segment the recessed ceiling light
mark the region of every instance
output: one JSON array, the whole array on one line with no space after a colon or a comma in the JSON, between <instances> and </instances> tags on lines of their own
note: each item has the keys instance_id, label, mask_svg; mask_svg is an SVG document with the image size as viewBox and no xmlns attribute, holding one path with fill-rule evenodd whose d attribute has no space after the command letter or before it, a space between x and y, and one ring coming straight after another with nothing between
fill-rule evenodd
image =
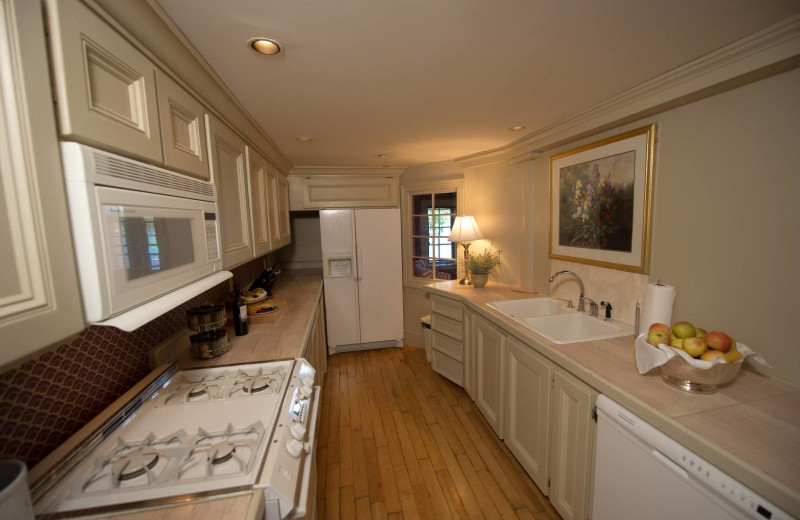
<instances>
[{"instance_id":1,"label":"recessed ceiling light","mask_svg":"<svg viewBox=\"0 0 800 520\"><path fill-rule=\"evenodd\" d=\"M249 41L250 47L257 52L267 55L273 55L277 54L281 52L282 48L279 43L273 40L268 39L264 38L256 38Z\"/></svg>"},{"instance_id":2,"label":"recessed ceiling light","mask_svg":"<svg viewBox=\"0 0 800 520\"><path fill-rule=\"evenodd\" d=\"M312 138L308 137L300 137L296 138L297 141L303 143L311 142L312 140Z\"/></svg>"},{"instance_id":3,"label":"recessed ceiling light","mask_svg":"<svg viewBox=\"0 0 800 520\"><path fill-rule=\"evenodd\" d=\"M377 154L377 157L382 158L387 158L388 156L388 155L381 153L382 154Z\"/></svg>"},{"instance_id":4,"label":"recessed ceiling light","mask_svg":"<svg viewBox=\"0 0 800 520\"><path fill-rule=\"evenodd\" d=\"M516 125L518 126L513 126L509 128L509 130L514 131L518 131L522 130L526 128L526 126L522 126Z\"/></svg>"}]
</instances>

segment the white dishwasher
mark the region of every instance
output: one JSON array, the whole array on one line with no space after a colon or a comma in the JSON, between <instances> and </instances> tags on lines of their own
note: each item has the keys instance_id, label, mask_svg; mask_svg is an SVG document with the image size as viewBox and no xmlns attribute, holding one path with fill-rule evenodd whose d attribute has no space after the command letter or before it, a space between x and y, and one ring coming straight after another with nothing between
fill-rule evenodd
<instances>
[{"instance_id":1,"label":"white dishwasher","mask_svg":"<svg viewBox=\"0 0 800 520\"><path fill-rule=\"evenodd\" d=\"M607 397L602 395L597 398L598 420L593 506L593 520L624 520L628 519L673 520L677 518L711 520L744 519L791 519L792 517Z\"/></svg>"}]
</instances>

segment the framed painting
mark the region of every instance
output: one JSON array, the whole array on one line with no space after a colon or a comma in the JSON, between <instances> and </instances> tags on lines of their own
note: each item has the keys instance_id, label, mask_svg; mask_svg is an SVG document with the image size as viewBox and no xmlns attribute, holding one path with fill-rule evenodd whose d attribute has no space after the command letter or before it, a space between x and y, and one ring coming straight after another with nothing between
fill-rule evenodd
<instances>
[{"instance_id":1,"label":"framed painting","mask_svg":"<svg viewBox=\"0 0 800 520\"><path fill-rule=\"evenodd\" d=\"M648 274L653 188L653 161L655 128L654 124L552 156L550 162L550 258L576 262L644 274Z\"/></svg>"}]
</instances>

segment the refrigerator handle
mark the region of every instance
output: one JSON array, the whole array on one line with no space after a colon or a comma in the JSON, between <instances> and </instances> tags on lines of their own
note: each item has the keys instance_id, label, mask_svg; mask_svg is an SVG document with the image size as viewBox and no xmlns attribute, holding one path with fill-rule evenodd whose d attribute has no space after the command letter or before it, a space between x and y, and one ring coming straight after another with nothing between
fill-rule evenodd
<instances>
[{"instance_id":1,"label":"refrigerator handle","mask_svg":"<svg viewBox=\"0 0 800 520\"><path fill-rule=\"evenodd\" d=\"M361 280L362 276L361 267L361 251L360 246L357 241L355 245L356 251L356 280Z\"/></svg>"}]
</instances>

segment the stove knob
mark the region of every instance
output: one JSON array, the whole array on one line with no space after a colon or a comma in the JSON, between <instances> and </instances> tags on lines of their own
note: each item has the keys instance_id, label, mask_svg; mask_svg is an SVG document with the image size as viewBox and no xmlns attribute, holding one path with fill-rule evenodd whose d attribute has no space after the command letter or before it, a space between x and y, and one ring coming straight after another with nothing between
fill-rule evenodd
<instances>
[{"instance_id":1,"label":"stove knob","mask_svg":"<svg viewBox=\"0 0 800 520\"><path fill-rule=\"evenodd\" d=\"M303 442L296 439L293 439L286 444L286 448L288 452L291 456L295 458L299 458L303 451L304 446Z\"/></svg>"},{"instance_id":2,"label":"stove knob","mask_svg":"<svg viewBox=\"0 0 800 520\"><path fill-rule=\"evenodd\" d=\"M294 423L290 428L290 432L296 440L301 441L304 439L306 433L306 429L303 425L299 423Z\"/></svg>"},{"instance_id":3,"label":"stove knob","mask_svg":"<svg viewBox=\"0 0 800 520\"><path fill-rule=\"evenodd\" d=\"M310 388L305 386L301 386L298 390L299 399L304 400L304 399L308 399L311 395L313 391L314 390Z\"/></svg>"},{"instance_id":4,"label":"stove knob","mask_svg":"<svg viewBox=\"0 0 800 520\"><path fill-rule=\"evenodd\" d=\"M302 385L306 387L312 387L315 380L311 377L304 377L301 381Z\"/></svg>"}]
</instances>

